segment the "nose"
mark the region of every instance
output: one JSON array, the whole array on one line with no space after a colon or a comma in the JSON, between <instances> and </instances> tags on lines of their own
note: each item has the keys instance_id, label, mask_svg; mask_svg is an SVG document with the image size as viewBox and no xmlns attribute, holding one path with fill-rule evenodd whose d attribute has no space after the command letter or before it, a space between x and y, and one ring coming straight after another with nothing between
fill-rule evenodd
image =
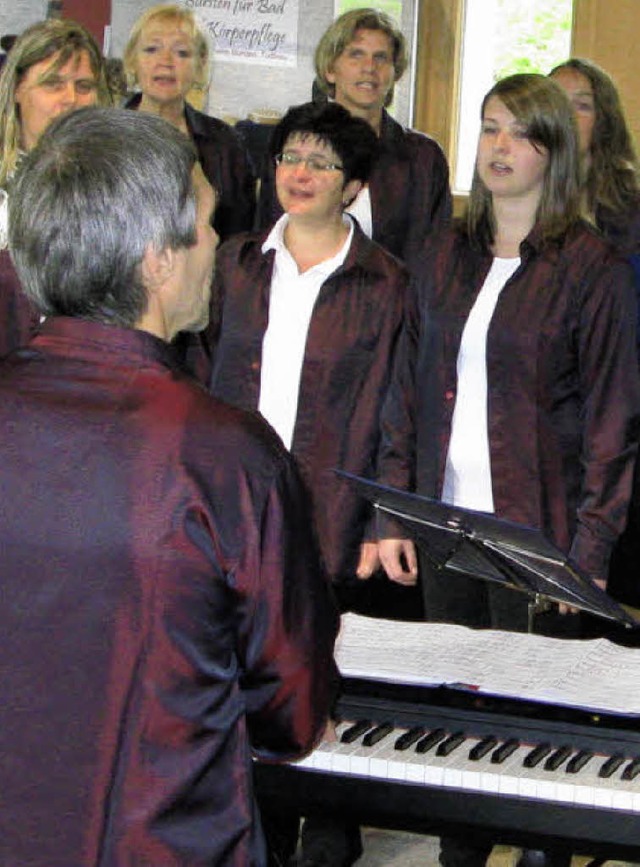
<instances>
[{"instance_id":1,"label":"nose","mask_svg":"<svg viewBox=\"0 0 640 867\"><path fill-rule=\"evenodd\" d=\"M71 107L77 104L78 100L78 94L75 86L75 82L71 81L66 81L59 92L59 101L62 106L67 106Z\"/></svg>"},{"instance_id":2,"label":"nose","mask_svg":"<svg viewBox=\"0 0 640 867\"><path fill-rule=\"evenodd\" d=\"M495 141L495 149L502 151L508 150L510 143L510 137L509 133L505 130L499 130L496 136Z\"/></svg>"},{"instance_id":3,"label":"nose","mask_svg":"<svg viewBox=\"0 0 640 867\"><path fill-rule=\"evenodd\" d=\"M303 158L298 164L294 166L294 175L298 176L302 173L303 177L307 177L310 173L307 162Z\"/></svg>"},{"instance_id":4,"label":"nose","mask_svg":"<svg viewBox=\"0 0 640 867\"><path fill-rule=\"evenodd\" d=\"M173 65L173 54L171 49L168 45L161 48L158 56L161 63L165 65Z\"/></svg>"}]
</instances>

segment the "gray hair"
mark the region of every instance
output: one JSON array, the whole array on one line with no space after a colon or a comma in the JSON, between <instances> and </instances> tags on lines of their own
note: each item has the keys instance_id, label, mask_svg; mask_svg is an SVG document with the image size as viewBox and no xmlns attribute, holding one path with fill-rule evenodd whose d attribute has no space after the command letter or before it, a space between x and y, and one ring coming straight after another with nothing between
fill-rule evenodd
<instances>
[{"instance_id":1,"label":"gray hair","mask_svg":"<svg viewBox=\"0 0 640 867\"><path fill-rule=\"evenodd\" d=\"M196 240L196 206L191 174L197 156L187 137L162 119L142 112L89 107L56 119L32 151L23 158L11 187L9 203L9 248L25 292L43 313L87 318L130 327L136 324L147 309L147 292L142 282L140 266L146 249L178 249L193 245Z\"/></svg>"}]
</instances>

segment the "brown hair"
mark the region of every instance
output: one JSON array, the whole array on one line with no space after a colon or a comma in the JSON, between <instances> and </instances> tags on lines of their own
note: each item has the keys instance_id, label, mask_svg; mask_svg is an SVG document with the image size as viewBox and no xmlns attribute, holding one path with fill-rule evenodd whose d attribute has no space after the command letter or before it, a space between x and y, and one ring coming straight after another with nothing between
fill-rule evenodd
<instances>
[{"instance_id":1,"label":"brown hair","mask_svg":"<svg viewBox=\"0 0 640 867\"><path fill-rule=\"evenodd\" d=\"M583 75L590 83L594 97L595 119L590 150L590 162L583 180L587 211L592 215L599 205L616 212L624 211L637 201L640 188L638 159L617 88L609 75L593 62L579 58L572 58L552 69L550 77L564 69L571 69Z\"/></svg>"},{"instance_id":2,"label":"brown hair","mask_svg":"<svg viewBox=\"0 0 640 867\"><path fill-rule=\"evenodd\" d=\"M498 81L484 97L481 110L483 118L487 101L496 96L522 125L528 138L535 147L546 150L548 162L544 178L542 192L535 220L544 239L559 238L580 216L579 165L578 143L573 110L563 90L549 78L538 74L525 73L513 75ZM475 168L466 217L468 235L476 245L487 248L494 242L495 224L491 194Z\"/></svg>"}]
</instances>

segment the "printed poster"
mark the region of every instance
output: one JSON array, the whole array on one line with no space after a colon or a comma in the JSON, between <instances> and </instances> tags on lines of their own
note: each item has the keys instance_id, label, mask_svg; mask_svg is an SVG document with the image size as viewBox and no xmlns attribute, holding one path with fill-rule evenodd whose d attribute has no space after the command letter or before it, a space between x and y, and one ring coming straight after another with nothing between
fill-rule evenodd
<instances>
[{"instance_id":1,"label":"printed poster","mask_svg":"<svg viewBox=\"0 0 640 867\"><path fill-rule=\"evenodd\" d=\"M298 0L182 0L184 6L192 10L196 15L203 30L208 34L216 61L220 60L239 63L262 64L274 66L295 67L297 63L298 23Z\"/></svg>"}]
</instances>

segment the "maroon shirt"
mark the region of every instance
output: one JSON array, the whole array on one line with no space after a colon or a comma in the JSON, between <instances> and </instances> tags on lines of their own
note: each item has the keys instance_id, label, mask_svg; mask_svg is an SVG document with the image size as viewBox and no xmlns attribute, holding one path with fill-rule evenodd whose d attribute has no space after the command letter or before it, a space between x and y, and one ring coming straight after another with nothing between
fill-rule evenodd
<instances>
[{"instance_id":1,"label":"maroon shirt","mask_svg":"<svg viewBox=\"0 0 640 867\"><path fill-rule=\"evenodd\" d=\"M261 420L220 404L175 370L170 347L147 333L73 319L47 320L39 337L0 366L0 424L3 455L0 470L2 564L0 622L2 641L0 684L0 863L22 867L260 865L266 863L252 795L252 749L266 761L298 756L310 749L321 732L330 701L336 616L307 531L305 505L288 455Z\"/></svg>"},{"instance_id":2,"label":"maroon shirt","mask_svg":"<svg viewBox=\"0 0 640 867\"><path fill-rule=\"evenodd\" d=\"M39 324L39 315L22 290L8 250L0 250L0 358L5 356L17 347L24 346L37 331Z\"/></svg>"},{"instance_id":3,"label":"maroon shirt","mask_svg":"<svg viewBox=\"0 0 640 867\"><path fill-rule=\"evenodd\" d=\"M314 518L323 557L330 577L335 581L353 578L370 513L368 505L343 481L335 477L334 468L369 477L375 472L375 458L379 442L379 414L390 374L393 354L401 327L408 276L404 268L391 255L370 240L355 226L354 236L344 264L323 282L314 307L307 335L291 451L295 457L312 498ZM265 234L236 237L219 249L216 264L216 290L224 300L219 340L214 353L211 391L216 397L246 409L258 408L263 338L266 326L275 251L261 252Z\"/></svg>"},{"instance_id":4,"label":"maroon shirt","mask_svg":"<svg viewBox=\"0 0 640 867\"><path fill-rule=\"evenodd\" d=\"M636 447L640 402L635 346L635 308L632 270L597 234L581 222L558 243L543 244L535 229L521 246L521 264L500 294L487 336L488 428L495 515L542 529L593 578L606 578L610 549L625 524ZM385 412L380 481L438 498L441 494L457 385L456 365L463 328L491 265L492 255L472 249L462 229L452 229L433 241L414 269L419 285L416 307L408 322Z\"/></svg>"},{"instance_id":5,"label":"maroon shirt","mask_svg":"<svg viewBox=\"0 0 640 867\"><path fill-rule=\"evenodd\" d=\"M213 225L222 241L237 233L249 230L253 227L256 198L256 183L246 150L240 137L230 126L219 119L205 114L185 103L185 122L198 154L198 159L205 175L216 192L217 197ZM126 108L137 109L141 100L141 94L136 94L127 101Z\"/></svg>"},{"instance_id":6,"label":"maroon shirt","mask_svg":"<svg viewBox=\"0 0 640 867\"><path fill-rule=\"evenodd\" d=\"M435 141L424 134L401 126L384 111L380 136L380 150L369 181L373 227L372 239L404 261L409 261L423 246L429 234L450 220L452 207L447 162L440 147ZM275 191L274 167L270 164L261 184L258 216L260 227L269 228L282 213Z\"/></svg>"}]
</instances>

